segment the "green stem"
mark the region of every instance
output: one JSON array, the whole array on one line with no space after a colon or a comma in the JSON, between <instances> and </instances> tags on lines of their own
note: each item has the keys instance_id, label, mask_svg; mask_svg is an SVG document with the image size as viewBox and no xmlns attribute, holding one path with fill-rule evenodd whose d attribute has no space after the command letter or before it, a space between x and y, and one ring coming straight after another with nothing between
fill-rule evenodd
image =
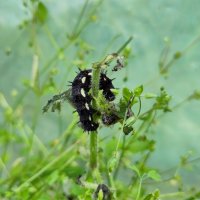
<instances>
[{"instance_id":1,"label":"green stem","mask_svg":"<svg viewBox=\"0 0 200 200\"><path fill-rule=\"evenodd\" d=\"M140 177L139 182L138 189L137 193L136 200L138 200L140 196L142 183L142 177Z\"/></svg>"},{"instance_id":2,"label":"green stem","mask_svg":"<svg viewBox=\"0 0 200 200\"><path fill-rule=\"evenodd\" d=\"M176 192L172 193L164 194L160 195L161 198L167 198L167 199L172 197L176 197L180 196L181 197L185 197L185 192Z\"/></svg>"},{"instance_id":3,"label":"green stem","mask_svg":"<svg viewBox=\"0 0 200 200\"><path fill-rule=\"evenodd\" d=\"M86 0L80 13L78 17L78 19L75 26L74 27L72 34L72 36L76 36L77 32L77 28L78 29L82 19L83 19L84 14L86 11L87 5L88 7L89 0Z\"/></svg>"},{"instance_id":4,"label":"green stem","mask_svg":"<svg viewBox=\"0 0 200 200\"><path fill-rule=\"evenodd\" d=\"M131 35L130 38L120 47L116 53L118 54L131 42L133 38Z\"/></svg>"},{"instance_id":5,"label":"green stem","mask_svg":"<svg viewBox=\"0 0 200 200\"><path fill-rule=\"evenodd\" d=\"M99 82L100 78L101 66L98 64L93 64L92 77L92 88L91 86L92 90L92 96L95 98L97 98L99 89ZM95 101L94 99L93 103L93 105Z\"/></svg>"},{"instance_id":6,"label":"green stem","mask_svg":"<svg viewBox=\"0 0 200 200\"><path fill-rule=\"evenodd\" d=\"M93 169L97 168L98 164L98 145L97 147L98 136L97 131L92 131L90 135L90 168ZM92 87L91 85L93 99L92 104L93 104L93 108L96 108L96 105L95 98L97 98L99 89L99 82L101 69L100 65L96 64L93 65L92 76Z\"/></svg>"},{"instance_id":7,"label":"green stem","mask_svg":"<svg viewBox=\"0 0 200 200\"><path fill-rule=\"evenodd\" d=\"M98 137L96 130L95 132L91 132L90 137L90 168L93 169L97 167L98 160L97 157L97 147L98 149L97 144L97 139L98 141L97 135Z\"/></svg>"}]
</instances>

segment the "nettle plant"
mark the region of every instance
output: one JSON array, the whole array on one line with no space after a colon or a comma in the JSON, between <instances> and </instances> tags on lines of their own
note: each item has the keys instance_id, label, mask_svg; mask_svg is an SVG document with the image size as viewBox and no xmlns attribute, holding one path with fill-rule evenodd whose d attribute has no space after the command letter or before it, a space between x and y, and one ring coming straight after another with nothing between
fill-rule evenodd
<instances>
[{"instance_id":1,"label":"nettle plant","mask_svg":"<svg viewBox=\"0 0 200 200\"><path fill-rule=\"evenodd\" d=\"M51 107L51 111L61 110L61 103L67 101L75 108L74 112L78 113L79 119L78 123L83 131L88 133L88 137L90 137L90 153L89 166L86 174L82 174L77 177L76 183L85 189L84 193L78 192L79 199L114 199L119 198L128 199L130 198L139 199L144 191L141 188L142 181L149 178L156 180L160 180L160 176L158 172L145 166L145 163L149 156L149 153L144 156L142 164L138 161L134 162L128 158L134 146L139 153L147 149L150 153L154 148L154 141L148 139L143 133L149 128L155 117L158 110L166 112L170 111L169 104L171 98L162 87L159 95L151 94L143 94L143 84L133 89L123 88L122 92L114 87L113 80L107 76L107 70L112 70L114 73L126 67L125 60L128 56L128 52L126 47L132 39L132 37L128 39L116 53L109 54L101 61L93 64L91 69L80 69L73 81L70 82L69 89L60 94L54 95L43 108L43 112L47 112ZM120 133L116 144L107 144L113 146L113 150L107 163L104 162L99 145L98 135L102 126L115 126L116 123L120 124ZM120 168L125 168L135 172L128 186L123 186L116 180ZM149 99L155 99L152 107L141 114L142 98ZM156 191L146 196L145 199L157 199L159 196L159 191ZM71 198L77 198L72 194ZM107 180L103 180L106 175ZM127 153L127 159L124 157ZM126 141L126 136L129 139ZM139 124L137 127L136 122Z\"/></svg>"}]
</instances>

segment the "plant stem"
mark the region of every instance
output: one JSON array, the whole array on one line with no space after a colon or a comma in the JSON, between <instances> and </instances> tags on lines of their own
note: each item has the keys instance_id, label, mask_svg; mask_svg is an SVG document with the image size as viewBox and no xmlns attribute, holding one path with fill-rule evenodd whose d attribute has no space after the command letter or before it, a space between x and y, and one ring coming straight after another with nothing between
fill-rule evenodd
<instances>
[{"instance_id":1,"label":"plant stem","mask_svg":"<svg viewBox=\"0 0 200 200\"><path fill-rule=\"evenodd\" d=\"M99 62L93 64L92 71L92 76L91 91L93 99L92 104L92 105L95 110L97 108L98 110L96 103L96 99L98 96L99 89L99 85L101 69L102 68L106 67L111 62L115 59L118 53L119 53L129 44L132 39L132 35L119 49L116 54L111 54L106 57L103 61ZM90 135L90 168L93 169L97 168L98 166L98 146L97 142L98 140L98 136L97 131L93 131ZM95 118L94 121L96 120Z\"/></svg>"},{"instance_id":2,"label":"plant stem","mask_svg":"<svg viewBox=\"0 0 200 200\"><path fill-rule=\"evenodd\" d=\"M90 138L90 167L91 169L95 169L96 168L98 163L97 154L97 147L98 149L97 145L97 141L98 139L97 135L98 136L96 131L92 132L91 131Z\"/></svg>"},{"instance_id":3,"label":"plant stem","mask_svg":"<svg viewBox=\"0 0 200 200\"><path fill-rule=\"evenodd\" d=\"M78 19L75 26L74 25L74 30L72 32L72 36L76 36L77 32L77 28L78 29L81 22L81 20L82 20L84 15L89 2L89 0L86 0L80 13L78 17Z\"/></svg>"},{"instance_id":4,"label":"plant stem","mask_svg":"<svg viewBox=\"0 0 200 200\"><path fill-rule=\"evenodd\" d=\"M140 196L142 183L142 177L140 177L139 182L138 190L137 193L136 200L138 200Z\"/></svg>"},{"instance_id":5,"label":"plant stem","mask_svg":"<svg viewBox=\"0 0 200 200\"><path fill-rule=\"evenodd\" d=\"M116 53L118 54L131 42L133 38L131 35L130 38L120 47Z\"/></svg>"},{"instance_id":6,"label":"plant stem","mask_svg":"<svg viewBox=\"0 0 200 200\"><path fill-rule=\"evenodd\" d=\"M92 131L90 135L90 168L93 169L97 168L98 164L98 155L97 153L98 149L97 142L98 138L97 131ZM99 89L99 81L100 77L101 67L99 64L93 64L92 77L92 87L91 85L93 99L92 103L94 110L96 107L96 103L95 98L97 98Z\"/></svg>"}]
</instances>

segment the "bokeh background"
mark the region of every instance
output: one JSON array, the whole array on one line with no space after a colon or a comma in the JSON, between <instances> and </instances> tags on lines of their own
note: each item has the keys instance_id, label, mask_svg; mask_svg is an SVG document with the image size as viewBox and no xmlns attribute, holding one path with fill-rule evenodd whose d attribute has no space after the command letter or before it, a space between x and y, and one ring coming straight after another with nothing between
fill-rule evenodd
<instances>
[{"instance_id":1,"label":"bokeh background","mask_svg":"<svg viewBox=\"0 0 200 200\"><path fill-rule=\"evenodd\" d=\"M100 60L108 54L116 51L129 37L133 35L133 40L129 45L131 51L126 68L115 74L109 72L111 77L117 77L114 83L117 88L125 87L132 88L144 84L144 92L158 92L161 86L165 87L168 94L172 96L171 107L176 107L172 111L160 117L154 124L151 137L156 140L156 149L149 161L149 165L164 171L172 168L179 164L181 156L188 155L190 160L197 159L188 170L183 170L182 175L187 186L200 185L200 164L199 160L200 152L199 140L200 132L200 102L196 100L185 101L194 91L200 89L200 59L199 55L200 49L200 4L199 0L170 0L166 1L158 0L120 0L89 1L86 12L76 30L75 29L84 1L79 0L67 1L46 0L42 1L45 6L44 23L42 19L37 27L28 23L32 16L29 1L15 0L0 1L0 90L1 94L0 105L0 116L1 130L6 130L5 108L8 104L13 110L18 109L18 116L26 122L41 141L46 144L55 139L71 123L73 110L67 102L63 105L61 113L52 113L42 114L42 108L53 95L67 89L68 81L72 81L78 66L90 67L92 63ZM159 62L163 49L168 49L168 62L176 52L182 52L181 57L173 62L166 75L159 74ZM14 144L8 147L11 155L11 161L21 155L17 150L18 146ZM108 134L114 134L117 128L103 128L101 131L102 137ZM37 93L36 89L31 88L32 84L37 84L45 88L41 94ZM72 34L81 30L75 41L69 39ZM0 154L2 155L7 145L2 145ZM144 110L149 107L144 101L142 105ZM128 78L127 82L123 81L124 77ZM34 70L39 71L38 77ZM3 138L4 131L0 136Z\"/></svg>"}]
</instances>

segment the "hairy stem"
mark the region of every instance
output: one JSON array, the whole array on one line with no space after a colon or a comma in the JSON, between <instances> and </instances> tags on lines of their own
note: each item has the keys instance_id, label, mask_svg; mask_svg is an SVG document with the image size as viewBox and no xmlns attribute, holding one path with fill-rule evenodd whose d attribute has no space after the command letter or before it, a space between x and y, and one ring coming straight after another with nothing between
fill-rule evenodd
<instances>
[{"instance_id":1,"label":"hairy stem","mask_svg":"<svg viewBox=\"0 0 200 200\"><path fill-rule=\"evenodd\" d=\"M131 42L133 38L131 35L130 38L120 47L116 53L118 54Z\"/></svg>"},{"instance_id":2,"label":"hairy stem","mask_svg":"<svg viewBox=\"0 0 200 200\"><path fill-rule=\"evenodd\" d=\"M131 37L118 49L117 53L111 54L106 57L103 61L99 62L93 64L92 71L92 77L91 90L93 98L92 104L93 108L98 110L96 103L96 99L98 96L99 89L99 85L101 69L105 68L117 57L118 53L119 53L129 44L132 39L132 37ZM98 142L98 136L97 131L93 131L90 135L90 168L93 169L97 168L98 164L98 145L97 140ZM94 120L96 120L95 118Z\"/></svg>"},{"instance_id":3,"label":"hairy stem","mask_svg":"<svg viewBox=\"0 0 200 200\"><path fill-rule=\"evenodd\" d=\"M98 165L98 148L97 144L98 136L97 131L93 131L90 135L90 168L93 169L97 167ZM97 98L99 89L99 83L101 68L101 66L97 64L95 64L93 65L92 76L92 87L91 85L93 99L92 104L93 104L93 108L96 108L96 103L95 98Z\"/></svg>"},{"instance_id":4,"label":"hairy stem","mask_svg":"<svg viewBox=\"0 0 200 200\"><path fill-rule=\"evenodd\" d=\"M98 136L96 131L95 131L91 133L90 136L90 168L92 169L96 168L98 164L98 160L97 155L98 157L97 152L97 147L98 149L97 143L98 137L96 136Z\"/></svg>"}]
</instances>

